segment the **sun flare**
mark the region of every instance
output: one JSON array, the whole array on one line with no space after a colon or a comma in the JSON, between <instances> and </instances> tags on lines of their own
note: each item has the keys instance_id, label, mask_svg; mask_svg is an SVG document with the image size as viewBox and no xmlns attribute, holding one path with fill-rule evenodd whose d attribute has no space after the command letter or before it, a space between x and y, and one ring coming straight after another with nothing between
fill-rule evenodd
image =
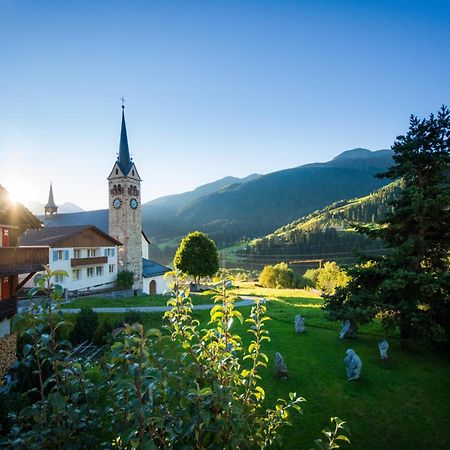
<instances>
[{"instance_id":1,"label":"sun flare","mask_svg":"<svg viewBox=\"0 0 450 450\"><path fill-rule=\"evenodd\" d=\"M9 198L12 203L26 203L35 200L37 193L37 189L29 182L22 177L16 174L12 174L2 181L2 184L9 193Z\"/></svg>"}]
</instances>

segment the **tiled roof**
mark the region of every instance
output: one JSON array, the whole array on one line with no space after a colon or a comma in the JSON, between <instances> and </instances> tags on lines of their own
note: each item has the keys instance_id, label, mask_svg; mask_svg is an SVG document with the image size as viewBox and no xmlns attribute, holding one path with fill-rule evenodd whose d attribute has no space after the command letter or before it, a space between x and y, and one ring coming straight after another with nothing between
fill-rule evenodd
<instances>
[{"instance_id":1,"label":"tiled roof","mask_svg":"<svg viewBox=\"0 0 450 450\"><path fill-rule=\"evenodd\" d=\"M92 229L109 240L115 245L121 245L121 243L94 226L86 225L81 225L79 226L49 227L38 230L27 230L20 238L20 246L56 246L60 241L77 234L87 229Z\"/></svg>"},{"instance_id":2,"label":"tiled roof","mask_svg":"<svg viewBox=\"0 0 450 450\"><path fill-rule=\"evenodd\" d=\"M86 211L81 212L51 215L43 216L39 216L40 220L44 223L45 227L60 227L85 225L92 225L99 229L105 233L109 233L109 213L107 209L102 210Z\"/></svg>"},{"instance_id":3,"label":"tiled roof","mask_svg":"<svg viewBox=\"0 0 450 450\"><path fill-rule=\"evenodd\" d=\"M157 276L162 275L171 270L170 268L159 264L153 261L143 258L143 276L144 278L148 278Z\"/></svg>"}]
</instances>

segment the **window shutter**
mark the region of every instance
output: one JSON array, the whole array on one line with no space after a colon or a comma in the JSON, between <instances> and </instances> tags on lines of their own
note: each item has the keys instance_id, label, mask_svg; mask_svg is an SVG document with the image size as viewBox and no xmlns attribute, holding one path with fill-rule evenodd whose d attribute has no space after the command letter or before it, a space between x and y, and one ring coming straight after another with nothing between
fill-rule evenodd
<instances>
[{"instance_id":1,"label":"window shutter","mask_svg":"<svg viewBox=\"0 0 450 450\"><path fill-rule=\"evenodd\" d=\"M53 261L57 261L58 259L58 253L55 249L53 252Z\"/></svg>"},{"instance_id":2,"label":"window shutter","mask_svg":"<svg viewBox=\"0 0 450 450\"><path fill-rule=\"evenodd\" d=\"M69 259L69 252L70 251L66 250L64 252L64 259L67 260Z\"/></svg>"}]
</instances>

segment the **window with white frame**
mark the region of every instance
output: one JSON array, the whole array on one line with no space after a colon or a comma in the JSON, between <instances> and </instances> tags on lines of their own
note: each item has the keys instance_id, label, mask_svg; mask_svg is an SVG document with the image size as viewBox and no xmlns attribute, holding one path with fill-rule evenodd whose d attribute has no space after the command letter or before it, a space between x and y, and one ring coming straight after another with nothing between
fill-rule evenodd
<instances>
[{"instance_id":1,"label":"window with white frame","mask_svg":"<svg viewBox=\"0 0 450 450\"><path fill-rule=\"evenodd\" d=\"M97 249L87 249L87 255L88 259L90 257L96 257Z\"/></svg>"},{"instance_id":2,"label":"window with white frame","mask_svg":"<svg viewBox=\"0 0 450 450\"><path fill-rule=\"evenodd\" d=\"M87 277L93 277L94 275L94 268L92 267L88 267L87 270Z\"/></svg>"},{"instance_id":3,"label":"window with white frame","mask_svg":"<svg viewBox=\"0 0 450 450\"><path fill-rule=\"evenodd\" d=\"M79 269L76 269L72 270L72 280L75 281L76 281L81 279L81 270Z\"/></svg>"},{"instance_id":4,"label":"window with white frame","mask_svg":"<svg viewBox=\"0 0 450 450\"><path fill-rule=\"evenodd\" d=\"M101 276L103 273L103 267L101 266L97 266L96 269L96 276Z\"/></svg>"},{"instance_id":5,"label":"window with white frame","mask_svg":"<svg viewBox=\"0 0 450 450\"><path fill-rule=\"evenodd\" d=\"M113 264L109 264L109 273L114 273L115 269L115 265Z\"/></svg>"},{"instance_id":6,"label":"window with white frame","mask_svg":"<svg viewBox=\"0 0 450 450\"><path fill-rule=\"evenodd\" d=\"M81 249L74 249L74 259L78 259L81 258Z\"/></svg>"}]
</instances>

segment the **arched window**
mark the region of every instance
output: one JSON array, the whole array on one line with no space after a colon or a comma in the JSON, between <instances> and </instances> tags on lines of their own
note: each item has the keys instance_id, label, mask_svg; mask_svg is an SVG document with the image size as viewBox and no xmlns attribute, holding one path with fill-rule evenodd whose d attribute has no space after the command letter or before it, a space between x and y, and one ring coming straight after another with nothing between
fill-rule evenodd
<instances>
[{"instance_id":1,"label":"arched window","mask_svg":"<svg viewBox=\"0 0 450 450\"><path fill-rule=\"evenodd\" d=\"M119 194L123 193L122 192L122 188L120 184L119 184L117 188Z\"/></svg>"},{"instance_id":2,"label":"arched window","mask_svg":"<svg viewBox=\"0 0 450 450\"><path fill-rule=\"evenodd\" d=\"M115 172L117 176L118 174L118 170L116 167Z\"/></svg>"},{"instance_id":3,"label":"arched window","mask_svg":"<svg viewBox=\"0 0 450 450\"><path fill-rule=\"evenodd\" d=\"M151 281L149 285L149 294L156 294L156 282L155 280L151 280Z\"/></svg>"}]
</instances>

